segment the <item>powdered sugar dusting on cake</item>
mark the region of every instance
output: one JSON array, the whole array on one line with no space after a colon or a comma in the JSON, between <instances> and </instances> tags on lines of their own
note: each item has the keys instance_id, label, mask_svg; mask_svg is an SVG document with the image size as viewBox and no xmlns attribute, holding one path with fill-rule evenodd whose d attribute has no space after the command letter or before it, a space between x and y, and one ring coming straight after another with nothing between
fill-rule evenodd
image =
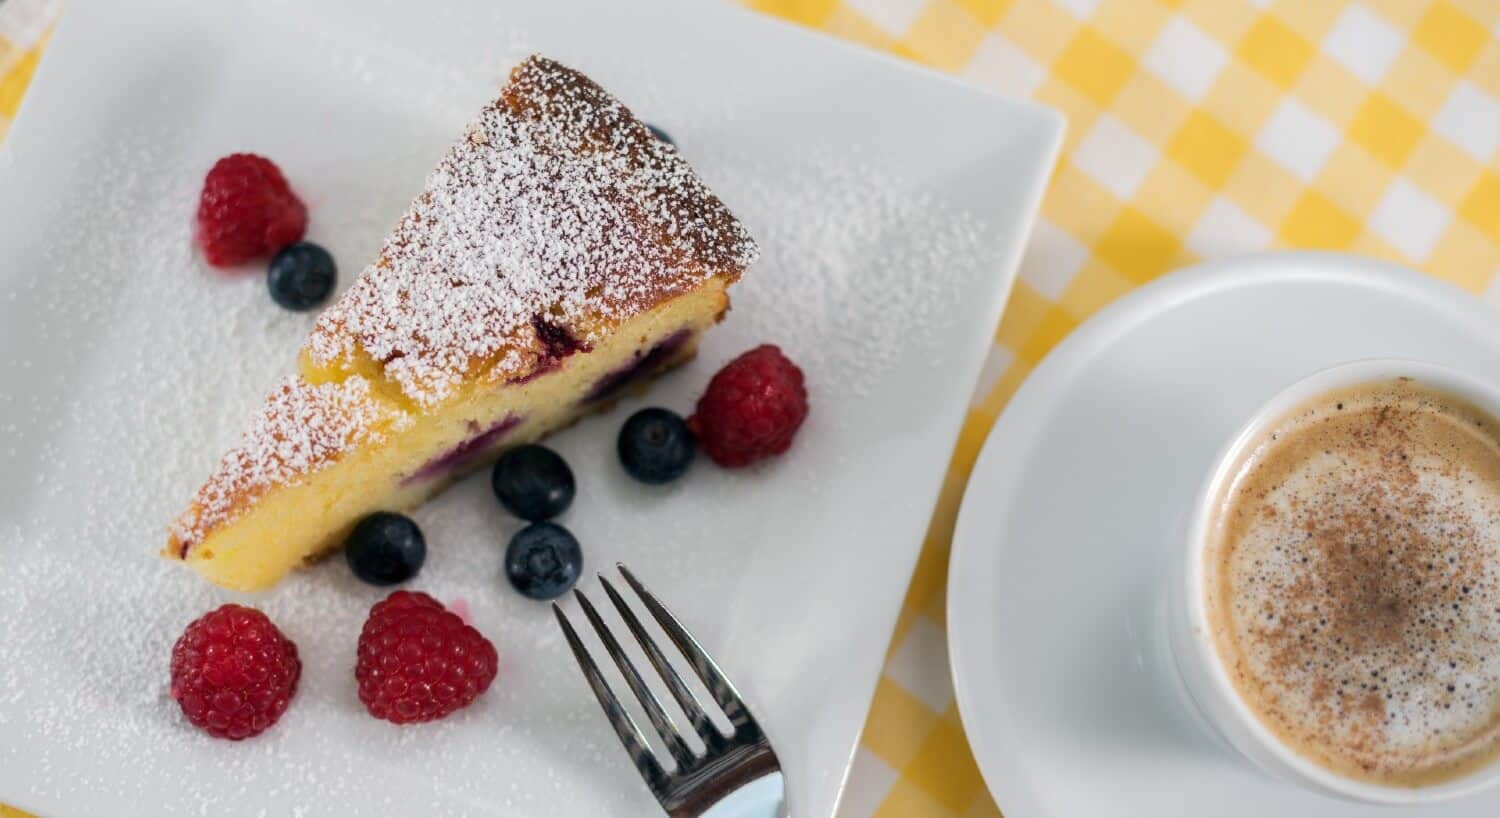
<instances>
[{"instance_id":1,"label":"powdered sugar dusting on cake","mask_svg":"<svg viewBox=\"0 0 1500 818\"><path fill-rule=\"evenodd\" d=\"M196 494L188 511L173 524L171 547L180 558L215 527L232 518L271 487L295 485L308 474L350 448L382 440L386 428L400 423L405 416L375 401L368 380L356 375L338 383L313 385L296 376L286 378L268 398L239 445L226 454L214 474Z\"/></svg>"},{"instance_id":2,"label":"powdered sugar dusting on cake","mask_svg":"<svg viewBox=\"0 0 1500 818\"><path fill-rule=\"evenodd\" d=\"M758 252L747 232L672 148L655 138L623 105L580 74L543 58L531 57L517 68L499 100L486 107L449 151L383 248L380 257L320 320L308 343L313 362L328 367L363 351L409 398L426 407L443 401L466 378L511 379L528 375L545 353L532 325L539 314L587 339L596 324L619 320L687 291L712 274L736 278Z\"/></svg>"}]
</instances>

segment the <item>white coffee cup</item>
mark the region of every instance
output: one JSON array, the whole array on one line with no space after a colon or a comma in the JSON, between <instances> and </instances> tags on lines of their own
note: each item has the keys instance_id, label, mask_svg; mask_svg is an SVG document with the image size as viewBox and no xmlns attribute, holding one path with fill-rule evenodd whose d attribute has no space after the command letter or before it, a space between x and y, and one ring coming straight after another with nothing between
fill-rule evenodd
<instances>
[{"instance_id":1,"label":"white coffee cup","mask_svg":"<svg viewBox=\"0 0 1500 818\"><path fill-rule=\"evenodd\" d=\"M1324 369L1289 386L1263 405L1218 454L1190 509L1180 550L1172 559L1167 594L1169 640L1175 667L1193 704L1211 727L1241 754L1270 773L1324 793L1364 802L1386 804L1423 804L1470 794L1500 781L1500 763L1491 764L1462 777L1429 786L1407 787L1381 784L1345 777L1298 754L1265 726L1238 693L1214 643L1205 600L1205 554L1222 492L1248 448L1261 440L1268 428L1302 403L1335 389L1406 376L1421 384L1456 395L1500 419L1500 388L1479 378L1436 365L1404 360L1365 360Z\"/></svg>"}]
</instances>

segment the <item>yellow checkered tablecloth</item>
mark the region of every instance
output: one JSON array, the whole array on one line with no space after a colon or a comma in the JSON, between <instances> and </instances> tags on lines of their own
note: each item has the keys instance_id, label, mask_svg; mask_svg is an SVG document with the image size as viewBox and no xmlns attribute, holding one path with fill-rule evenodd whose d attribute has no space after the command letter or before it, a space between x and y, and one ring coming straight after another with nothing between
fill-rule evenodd
<instances>
[{"instance_id":1,"label":"yellow checkered tablecloth","mask_svg":"<svg viewBox=\"0 0 1500 818\"><path fill-rule=\"evenodd\" d=\"M1172 269L1205 258L1275 247L1317 247L1367 254L1411 265L1500 303L1500 0L747 0L753 7L928 65L998 91L1036 100L1065 112L1069 130L1061 158L978 387L890 647L841 811L841 818L975 818L999 815L974 765L953 699L944 632L947 557L962 489L991 425L1027 374L1074 327L1121 294Z\"/></svg>"},{"instance_id":2,"label":"yellow checkered tablecloth","mask_svg":"<svg viewBox=\"0 0 1500 818\"><path fill-rule=\"evenodd\" d=\"M1053 106L1069 116L1068 137L1011 300L1001 320L896 629L845 797L843 818L975 818L998 815L969 753L948 679L944 627L946 563L959 499L983 440L1005 403L1039 360L1075 326L1119 295L1173 268L1204 258L1274 247L1318 247L1356 252L1407 263L1500 304L1500 3L1495 0L772 0L743 0L752 7L961 76L977 84ZM0 0L0 136L14 115L58 0ZM0 818L21 815L0 805Z\"/></svg>"}]
</instances>

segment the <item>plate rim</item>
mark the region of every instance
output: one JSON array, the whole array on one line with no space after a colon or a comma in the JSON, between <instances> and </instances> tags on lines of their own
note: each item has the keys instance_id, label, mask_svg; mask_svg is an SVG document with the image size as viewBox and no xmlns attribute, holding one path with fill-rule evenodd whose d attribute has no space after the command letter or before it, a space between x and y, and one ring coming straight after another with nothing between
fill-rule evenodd
<instances>
[{"instance_id":1,"label":"plate rim","mask_svg":"<svg viewBox=\"0 0 1500 818\"><path fill-rule=\"evenodd\" d=\"M1049 172L1041 188L1054 172L1068 126L1068 118L1061 110L1036 100L1007 93L966 80L957 75L773 15L747 7L736 0L722 0L713 3L689 2L685 0L636 0L665 8L694 9L690 13L706 16L719 15L744 21L765 31L777 31L779 36L800 39L819 48L842 52L851 59L870 61L998 103L1037 118L1049 136L1050 146L1044 153L1048 158ZM48 69L47 65L55 63L60 44L66 43L71 50L73 21L81 14L95 13L96 4L84 2L65 3L53 26L53 30L4 138L0 138L0 183L8 176L5 145L13 144L16 135L38 126L27 124L35 117L27 117L28 102L47 92L57 69ZM1030 220L1033 224L1038 214L1034 208Z\"/></svg>"},{"instance_id":2,"label":"plate rim","mask_svg":"<svg viewBox=\"0 0 1500 818\"><path fill-rule=\"evenodd\" d=\"M1396 263L1348 253L1314 250L1273 250L1204 261L1178 269L1129 292L1094 314L1048 353L1016 391L987 434L965 489L956 520L947 577L946 644L956 706L972 753L988 792L1001 808L1024 818L1050 815L1034 801L1015 800L1029 789L1024 779L1003 763L988 737L1005 729L1005 724L978 720L976 678L972 672L981 640L970 634L979 625L965 615L979 591L978 576L967 566L988 533L1002 529L1008 516L1003 503L984 504L980 498L989 484L1010 479L1009 463L1027 459L1008 446L1024 440L1015 427L1031 418L1075 367L1097 354L1100 345L1151 318L1160 311L1213 292L1264 283L1272 275L1283 281L1331 281L1397 290L1451 312L1467 323L1494 322L1490 309L1471 294L1450 283Z\"/></svg>"}]
</instances>

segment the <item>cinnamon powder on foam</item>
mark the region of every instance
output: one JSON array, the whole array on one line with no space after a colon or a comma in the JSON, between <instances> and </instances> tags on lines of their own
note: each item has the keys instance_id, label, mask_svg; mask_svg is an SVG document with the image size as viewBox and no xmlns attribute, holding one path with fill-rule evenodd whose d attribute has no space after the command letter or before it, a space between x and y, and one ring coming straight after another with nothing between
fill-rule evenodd
<instances>
[{"instance_id":1,"label":"cinnamon powder on foam","mask_svg":"<svg viewBox=\"0 0 1500 818\"><path fill-rule=\"evenodd\" d=\"M1500 754L1500 440L1489 416L1460 399L1402 380L1358 386L1325 394L1287 415L1246 457L1225 493L1211 554L1208 593L1220 650L1237 688L1265 724L1301 753L1339 772L1384 783L1417 785L1454 777Z\"/></svg>"}]
</instances>

